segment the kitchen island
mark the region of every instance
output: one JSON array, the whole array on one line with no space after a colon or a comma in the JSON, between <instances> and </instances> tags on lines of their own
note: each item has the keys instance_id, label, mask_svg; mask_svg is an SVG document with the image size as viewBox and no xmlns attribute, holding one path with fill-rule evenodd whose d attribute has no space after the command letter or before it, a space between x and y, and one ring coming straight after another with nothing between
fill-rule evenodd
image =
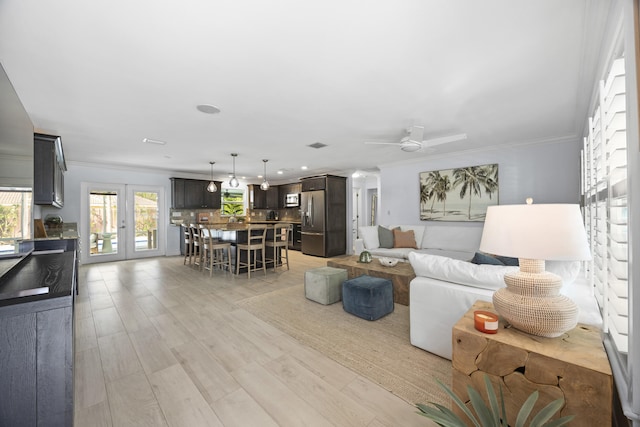
<instances>
[{"instance_id":1,"label":"kitchen island","mask_svg":"<svg viewBox=\"0 0 640 427\"><path fill-rule=\"evenodd\" d=\"M76 288L76 260L75 241L70 244L63 240L57 241L74 249L70 250L61 249L40 251L39 242L25 242L31 249L22 253L6 256L0 260L0 314L1 369L0 374L0 419L2 425L31 426L41 425L54 426L68 426L73 424L73 307Z\"/></svg>"}]
</instances>

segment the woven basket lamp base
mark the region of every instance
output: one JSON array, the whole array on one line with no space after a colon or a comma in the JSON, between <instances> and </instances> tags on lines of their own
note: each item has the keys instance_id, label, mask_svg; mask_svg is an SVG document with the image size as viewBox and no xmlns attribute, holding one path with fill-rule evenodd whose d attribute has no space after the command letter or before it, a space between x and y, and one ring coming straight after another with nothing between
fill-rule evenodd
<instances>
[{"instance_id":1,"label":"woven basket lamp base","mask_svg":"<svg viewBox=\"0 0 640 427\"><path fill-rule=\"evenodd\" d=\"M500 289L493 294L493 303L496 310L503 318L515 328L533 335L545 337L557 337L572 329L577 325L578 309L575 303L565 296L559 294L562 283L560 276L544 271L544 260L535 260L519 259L520 269L517 273L505 275L506 288Z\"/></svg>"}]
</instances>

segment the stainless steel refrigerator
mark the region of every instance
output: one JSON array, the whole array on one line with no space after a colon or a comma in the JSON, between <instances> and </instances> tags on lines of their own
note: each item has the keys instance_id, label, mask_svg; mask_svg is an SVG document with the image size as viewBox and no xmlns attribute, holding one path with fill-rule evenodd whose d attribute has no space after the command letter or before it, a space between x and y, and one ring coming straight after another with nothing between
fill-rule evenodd
<instances>
[{"instance_id":1,"label":"stainless steel refrigerator","mask_svg":"<svg viewBox=\"0 0 640 427\"><path fill-rule=\"evenodd\" d=\"M326 231L325 224L325 190L302 192L301 211L301 215L302 253L310 255L321 256L326 256L325 245L325 235Z\"/></svg>"}]
</instances>

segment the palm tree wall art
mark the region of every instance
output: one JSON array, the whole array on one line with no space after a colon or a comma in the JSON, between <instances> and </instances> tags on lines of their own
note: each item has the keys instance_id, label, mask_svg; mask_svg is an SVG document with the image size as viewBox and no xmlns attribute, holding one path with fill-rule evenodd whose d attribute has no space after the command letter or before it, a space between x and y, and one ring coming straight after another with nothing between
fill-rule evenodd
<instances>
[{"instance_id":1,"label":"palm tree wall art","mask_svg":"<svg viewBox=\"0 0 640 427\"><path fill-rule=\"evenodd\" d=\"M498 204L498 164L483 165L434 171L420 172L420 220L449 221L484 221L487 207Z\"/></svg>"}]
</instances>

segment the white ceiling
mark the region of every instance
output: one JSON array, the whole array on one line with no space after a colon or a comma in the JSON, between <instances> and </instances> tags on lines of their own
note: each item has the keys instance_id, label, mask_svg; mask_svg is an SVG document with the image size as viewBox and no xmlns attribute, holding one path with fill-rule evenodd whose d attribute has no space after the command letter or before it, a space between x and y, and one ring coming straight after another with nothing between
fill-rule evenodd
<instances>
[{"instance_id":1,"label":"white ceiling","mask_svg":"<svg viewBox=\"0 0 640 427\"><path fill-rule=\"evenodd\" d=\"M311 1L289 0L188 0L179 2L163 0L57 1L0 0L0 60L37 129L61 135L67 160L161 169L179 173L209 174L209 161L215 161L214 172L222 180L232 168L230 153L237 151L236 174L252 179L263 171L262 159L269 159L268 176L285 181L319 173L370 170L382 164L410 161L420 157L489 146L578 138L582 133L592 92L602 27L611 2L596 0L333 0ZM400 141L406 128L414 124L425 126L425 138L467 132L468 140L438 146L434 152L407 153L388 145L364 145L365 141ZM209 116L196 110L197 104L214 104L222 113ZM163 146L142 143L144 137L168 142ZM307 147L317 141L328 145L320 150ZM274 175L276 169L286 170L280 178Z\"/></svg>"}]
</instances>

